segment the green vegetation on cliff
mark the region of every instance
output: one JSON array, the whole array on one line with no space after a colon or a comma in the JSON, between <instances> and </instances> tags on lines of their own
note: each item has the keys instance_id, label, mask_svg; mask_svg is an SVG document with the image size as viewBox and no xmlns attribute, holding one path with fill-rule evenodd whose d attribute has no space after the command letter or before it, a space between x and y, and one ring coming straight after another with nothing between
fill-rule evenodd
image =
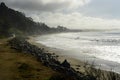
<instances>
[{"instance_id":1,"label":"green vegetation on cliff","mask_svg":"<svg viewBox=\"0 0 120 80\"><path fill-rule=\"evenodd\" d=\"M59 31L65 31L62 29L67 29L63 27L58 27L58 29L56 28L51 28L44 23L36 22L35 22L31 19L33 18L27 17L22 13L18 11L12 10L14 9L9 8L5 5L6 4L2 2L0 5L0 37L4 37L5 36L7 37L13 35L11 34L20 35L24 35L22 34L27 35L42 34L47 33Z\"/></svg>"},{"instance_id":2,"label":"green vegetation on cliff","mask_svg":"<svg viewBox=\"0 0 120 80\"><path fill-rule=\"evenodd\" d=\"M0 80L50 80L48 79L57 74L58 74L58 73L47 67L43 66L44 65L40 62L38 62L36 58L30 55L19 52L9 48L11 47L9 46L8 46L5 40L1 40L0 38Z\"/></svg>"}]
</instances>

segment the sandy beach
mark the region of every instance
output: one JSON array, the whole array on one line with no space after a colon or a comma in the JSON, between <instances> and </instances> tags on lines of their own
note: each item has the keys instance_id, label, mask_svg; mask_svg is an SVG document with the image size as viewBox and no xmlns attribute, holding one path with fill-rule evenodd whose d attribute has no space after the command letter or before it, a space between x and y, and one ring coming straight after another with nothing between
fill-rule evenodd
<instances>
[{"instance_id":1,"label":"sandy beach","mask_svg":"<svg viewBox=\"0 0 120 80\"><path fill-rule=\"evenodd\" d=\"M84 62L81 61L73 58L69 56L65 55L67 56L63 55L63 53L69 53L62 50L55 48L48 47L42 44L39 44L34 41L34 37L30 37L30 39L28 41L34 45L35 45L41 48L44 48L45 51L51 53L51 54L55 54L55 55L59 56L58 59L60 62L63 62L66 58L67 60L75 70L84 72L84 68L83 65L84 67ZM82 65L82 66L81 67L81 65Z\"/></svg>"},{"instance_id":2,"label":"sandy beach","mask_svg":"<svg viewBox=\"0 0 120 80\"><path fill-rule=\"evenodd\" d=\"M69 55L65 55L69 53L69 54L73 54L74 55L72 52L70 52L62 50L55 48L48 47L42 44L38 43L36 43L34 39L36 37L30 37L30 39L28 41L32 44L37 46L41 48L44 48L45 51L51 53L51 54L55 54L55 55L59 56L58 59L61 63L62 62L66 59L67 59L69 63L70 63L72 68L73 68L77 71L83 72L84 74L85 70L85 66L88 66L88 68L91 64L95 66L94 67L97 69L101 69L103 72L107 73L107 71L110 71L118 73L120 72L118 71L120 66L119 64L114 62L108 61L103 60L95 58L86 58L88 57L85 58L82 54L80 59L77 59L77 57L73 57L72 55L71 56ZM113 68L118 67L116 70ZM106 64L108 65L105 65Z\"/></svg>"}]
</instances>

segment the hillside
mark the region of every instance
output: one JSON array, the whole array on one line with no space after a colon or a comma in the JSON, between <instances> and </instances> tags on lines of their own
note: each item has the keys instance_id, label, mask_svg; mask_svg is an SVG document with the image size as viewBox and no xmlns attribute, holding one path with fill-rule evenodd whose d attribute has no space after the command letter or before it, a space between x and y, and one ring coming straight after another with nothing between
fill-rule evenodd
<instances>
[{"instance_id":1,"label":"hillside","mask_svg":"<svg viewBox=\"0 0 120 80\"><path fill-rule=\"evenodd\" d=\"M25 54L17 51L10 48L10 46L8 46L6 40L8 39L0 39L0 80L48 80L54 76L59 75L59 73L54 71L53 70L49 68L44 66L41 62L37 61L38 60L34 57L28 54Z\"/></svg>"},{"instance_id":2,"label":"hillside","mask_svg":"<svg viewBox=\"0 0 120 80\"><path fill-rule=\"evenodd\" d=\"M116 73L108 71L101 70L99 67L99 69L95 69L94 63L92 64L91 65L86 62L79 65L75 64L76 68L75 66L74 69L70 61L69 63L69 59L66 58L61 61L57 58L61 56L55 55L54 50L53 53L50 53L47 48L40 47L40 49L38 46L32 45L35 43L32 43L32 44L27 41L24 38L16 37L12 39L7 42L9 42L8 44L11 48L12 49L16 50L16 51L24 53L29 55L29 54L37 58L37 61L41 61L39 62L41 63L45 66L49 67L50 68L54 71L59 72L59 74L64 74L58 76L54 79L48 79L51 80L120 80L120 75ZM80 69L80 71L77 70ZM43 72L42 74L44 74Z\"/></svg>"},{"instance_id":3,"label":"hillside","mask_svg":"<svg viewBox=\"0 0 120 80\"><path fill-rule=\"evenodd\" d=\"M5 4L5 3L2 2L0 5L0 36L10 36L12 34L16 34L20 35L23 34L27 35L34 34L39 34L48 32L52 29L45 24L43 23L38 23L33 21L32 18L28 17L27 17L22 13L18 11L16 11L7 7Z\"/></svg>"}]
</instances>

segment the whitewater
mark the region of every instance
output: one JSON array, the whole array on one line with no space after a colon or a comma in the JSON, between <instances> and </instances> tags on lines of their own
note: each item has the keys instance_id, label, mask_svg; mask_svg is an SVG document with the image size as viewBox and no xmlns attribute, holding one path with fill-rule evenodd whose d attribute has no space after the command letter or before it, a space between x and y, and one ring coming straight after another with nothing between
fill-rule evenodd
<instances>
[{"instance_id":1,"label":"whitewater","mask_svg":"<svg viewBox=\"0 0 120 80\"><path fill-rule=\"evenodd\" d=\"M111 30L107 31L90 31L74 32L63 33L53 34L39 36L35 38L35 39L37 43L41 43L49 47L56 48L62 50L70 52L68 53L61 54L64 55L71 56L72 58L76 58L76 59L84 61L88 61L90 63L94 62L96 66L96 68L101 67L103 69L108 70L112 70L116 72L120 73L120 30Z\"/></svg>"}]
</instances>

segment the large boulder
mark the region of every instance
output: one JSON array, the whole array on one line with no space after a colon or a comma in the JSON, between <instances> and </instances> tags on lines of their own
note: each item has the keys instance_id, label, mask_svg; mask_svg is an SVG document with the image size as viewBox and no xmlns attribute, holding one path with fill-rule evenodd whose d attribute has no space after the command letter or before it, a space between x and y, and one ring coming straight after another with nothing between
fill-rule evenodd
<instances>
[{"instance_id":1,"label":"large boulder","mask_svg":"<svg viewBox=\"0 0 120 80\"><path fill-rule=\"evenodd\" d=\"M64 67L69 68L70 68L70 63L65 59L61 65Z\"/></svg>"}]
</instances>

